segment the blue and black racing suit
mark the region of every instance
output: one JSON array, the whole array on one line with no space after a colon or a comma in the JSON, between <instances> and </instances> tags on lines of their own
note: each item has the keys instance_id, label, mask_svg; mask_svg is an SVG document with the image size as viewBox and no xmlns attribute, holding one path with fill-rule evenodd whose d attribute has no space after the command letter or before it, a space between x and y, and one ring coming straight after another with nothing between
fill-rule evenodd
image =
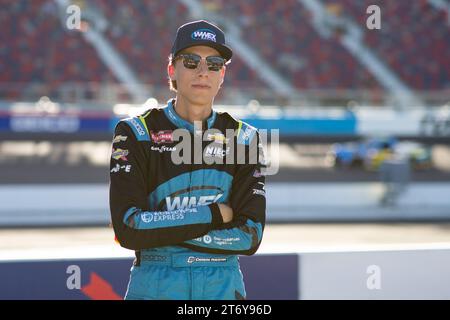
<instances>
[{"instance_id":1,"label":"blue and black racing suit","mask_svg":"<svg viewBox=\"0 0 450 320\"><path fill-rule=\"evenodd\" d=\"M203 122L203 130L199 132L194 125L178 116L174 108L175 100L171 100L165 108L152 109L139 116L121 120L115 129L110 169L110 205L113 228L117 239L121 246L135 251L136 255L125 299L245 299L246 293L237 255L252 255L257 251L262 239L265 222L266 201L264 187L265 179L261 171L263 165L260 138L256 129L241 121L236 120L226 112L222 113L213 110L209 118ZM177 164L171 158L172 152L179 152L179 142L174 139L175 129L185 129L194 150L202 150L201 161L195 161L195 152L191 152L190 160ZM224 223L217 203L225 203L233 209L233 221ZM195 149L195 134L203 134L200 149ZM231 139L227 135L226 129L236 130ZM250 161L250 155L254 153L256 147L257 161ZM212 163L205 160L217 157L223 159ZM215 133L208 133L207 129L214 129Z\"/></svg>"}]
</instances>

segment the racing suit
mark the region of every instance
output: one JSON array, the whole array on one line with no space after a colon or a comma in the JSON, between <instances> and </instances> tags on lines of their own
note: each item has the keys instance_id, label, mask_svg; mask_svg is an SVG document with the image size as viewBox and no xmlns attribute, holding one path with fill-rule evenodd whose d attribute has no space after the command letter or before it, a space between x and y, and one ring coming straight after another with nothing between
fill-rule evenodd
<instances>
[{"instance_id":1,"label":"racing suit","mask_svg":"<svg viewBox=\"0 0 450 320\"><path fill-rule=\"evenodd\" d=\"M256 129L241 121L236 120L226 112L221 113L213 110L208 119L204 121L202 131L176 113L174 106L175 100L170 100L166 107L152 109L139 116L119 121L115 129L110 167L110 206L112 222L116 238L122 247L135 250L136 257L132 269L125 299L245 299L246 295L243 279L239 264L238 255L253 255L261 243L265 222L265 176L261 173L263 158L259 134ZM200 143L201 161L195 161L195 151L190 154L191 160L178 164L172 162L171 153L180 151L178 143L174 138L174 130L182 128L191 138L190 146L195 148L195 135L202 134L204 139ZM233 209L233 221L224 223L217 203L225 203ZM249 155L256 147L257 161L251 162ZM226 136L226 129L236 130L231 139ZM223 158L213 163L206 163L205 158ZM245 151L245 156L239 160L239 148ZM234 161L230 163L224 158L232 156ZM217 133L207 134L209 129L214 129Z\"/></svg>"}]
</instances>

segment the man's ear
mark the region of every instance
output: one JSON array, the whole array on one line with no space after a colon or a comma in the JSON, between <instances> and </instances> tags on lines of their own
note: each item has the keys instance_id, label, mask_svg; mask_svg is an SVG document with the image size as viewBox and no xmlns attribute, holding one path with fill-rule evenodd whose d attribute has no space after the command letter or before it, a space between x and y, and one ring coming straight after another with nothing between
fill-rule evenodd
<instances>
[{"instance_id":1,"label":"man's ear","mask_svg":"<svg viewBox=\"0 0 450 320\"><path fill-rule=\"evenodd\" d=\"M225 74L226 68L224 65L223 67L220 72L221 72L221 81L220 85L222 85L224 81Z\"/></svg>"},{"instance_id":2,"label":"man's ear","mask_svg":"<svg viewBox=\"0 0 450 320\"><path fill-rule=\"evenodd\" d=\"M167 72L170 79L171 80L176 80L174 79L175 75L175 68L173 64L168 64L167 68Z\"/></svg>"}]
</instances>

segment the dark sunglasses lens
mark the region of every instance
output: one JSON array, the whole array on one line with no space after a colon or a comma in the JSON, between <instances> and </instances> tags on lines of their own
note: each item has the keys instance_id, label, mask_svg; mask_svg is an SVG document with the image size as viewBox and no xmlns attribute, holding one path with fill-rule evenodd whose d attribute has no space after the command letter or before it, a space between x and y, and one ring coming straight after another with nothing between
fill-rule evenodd
<instances>
[{"instance_id":1,"label":"dark sunglasses lens","mask_svg":"<svg viewBox=\"0 0 450 320\"><path fill-rule=\"evenodd\" d=\"M209 70L214 71L219 71L224 65L224 59L221 57L212 56L206 58L208 67Z\"/></svg>"},{"instance_id":2,"label":"dark sunglasses lens","mask_svg":"<svg viewBox=\"0 0 450 320\"><path fill-rule=\"evenodd\" d=\"M198 66L201 60L201 57L196 55L191 55L185 55L183 58L183 63L186 68L191 69L196 69Z\"/></svg>"}]
</instances>

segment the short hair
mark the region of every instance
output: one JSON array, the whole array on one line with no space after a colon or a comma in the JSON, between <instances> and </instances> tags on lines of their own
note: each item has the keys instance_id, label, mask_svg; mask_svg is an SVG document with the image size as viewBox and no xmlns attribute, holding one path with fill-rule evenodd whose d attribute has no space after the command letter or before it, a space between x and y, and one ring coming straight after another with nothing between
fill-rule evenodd
<instances>
[{"instance_id":1,"label":"short hair","mask_svg":"<svg viewBox=\"0 0 450 320\"><path fill-rule=\"evenodd\" d=\"M168 81L169 87L170 90L176 92L177 92L177 85L176 80L173 80L169 77ZM173 62L174 57L173 54L170 54L168 58L169 64L170 65L174 65L174 60Z\"/></svg>"}]
</instances>

